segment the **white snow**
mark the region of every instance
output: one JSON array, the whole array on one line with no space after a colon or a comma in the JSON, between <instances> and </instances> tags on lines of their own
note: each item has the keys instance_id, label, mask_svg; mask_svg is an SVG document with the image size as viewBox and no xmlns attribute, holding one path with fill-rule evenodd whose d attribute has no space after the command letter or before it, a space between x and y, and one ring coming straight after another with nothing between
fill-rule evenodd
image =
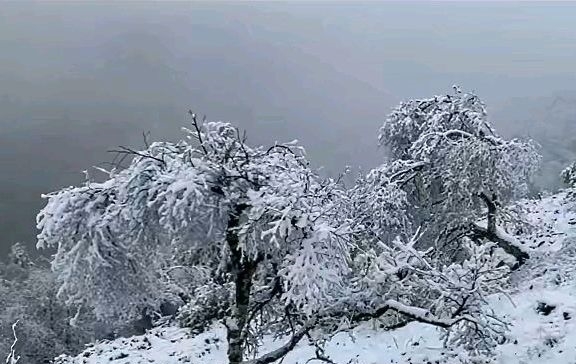
<instances>
[{"instance_id":1,"label":"white snow","mask_svg":"<svg viewBox=\"0 0 576 364\"><path fill-rule=\"evenodd\" d=\"M556 289L539 287L512 295L514 304L504 297L494 298L491 304L513 322L509 336L509 342L499 347L495 363L504 364L540 364L544 363L557 364L570 363L576 356L576 298L572 286L563 286ZM106 363L129 364L160 363L165 364L190 363L207 364L226 363L225 329L216 324L211 331L193 337L187 334L187 330L173 327L155 329L146 335L100 343L74 358L59 357L55 364L99 364ZM361 363L368 364L391 363L461 363L457 357L451 357L443 347L438 330L428 325L413 323L393 331L376 330L369 323L349 334L339 333L326 345L326 354L337 363ZM308 346L304 340L295 350L287 355L283 364L303 364L314 357L314 347ZM535 311L539 302L557 306L547 317ZM267 341L262 352L274 349L282 343Z\"/></svg>"},{"instance_id":2,"label":"white snow","mask_svg":"<svg viewBox=\"0 0 576 364\"><path fill-rule=\"evenodd\" d=\"M527 200L521 201L521 205L526 209L528 222L539 228L532 233L521 235L519 240L531 249L543 252L555 252L562 248L565 240L576 235L576 203L567 197L567 192L562 192L557 194L548 196L535 200Z\"/></svg>"}]
</instances>

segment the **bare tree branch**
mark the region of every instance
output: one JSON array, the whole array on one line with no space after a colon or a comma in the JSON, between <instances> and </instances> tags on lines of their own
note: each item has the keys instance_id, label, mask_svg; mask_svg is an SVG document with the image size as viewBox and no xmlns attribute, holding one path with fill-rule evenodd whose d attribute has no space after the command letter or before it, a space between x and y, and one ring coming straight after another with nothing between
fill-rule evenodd
<instances>
[{"instance_id":1,"label":"bare tree branch","mask_svg":"<svg viewBox=\"0 0 576 364\"><path fill-rule=\"evenodd\" d=\"M282 358L294 348L298 343L316 324L317 320L316 318L312 318L304 324L302 328L296 332L286 344L279 348L271 352L260 357L255 359L242 362L239 364L267 364L272 363Z\"/></svg>"}]
</instances>

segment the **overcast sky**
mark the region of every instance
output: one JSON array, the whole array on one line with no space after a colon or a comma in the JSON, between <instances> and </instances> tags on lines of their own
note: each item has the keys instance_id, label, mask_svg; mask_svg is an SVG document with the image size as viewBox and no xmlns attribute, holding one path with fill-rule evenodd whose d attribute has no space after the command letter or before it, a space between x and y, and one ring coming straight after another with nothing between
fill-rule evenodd
<instances>
[{"instance_id":1,"label":"overcast sky","mask_svg":"<svg viewBox=\"0 0 576 364\"><path fill-rule=\"evenodd\" d=\"M71 3L12 3L0 3L0 257L15 240L35 244L35 215L43 203L39 194L83 182L82 170L113 158L107 151L119 145L142 146L142 131L150 131L155 139L175 139L186 122L186 112L189 107L214 119L231 121L248 130L249 139L257 144L297 138L306 146L311 159L329 173L337 173L347 165L369 168L383 159L376 142L377 130L391 107L401 99L449 92L453 83L477 92L487 103L489 110L496 110L511 98L546 95L576 88L576 4L500 3L315 3L137 3L133 2Z\"/></svg>"}]
</instances>

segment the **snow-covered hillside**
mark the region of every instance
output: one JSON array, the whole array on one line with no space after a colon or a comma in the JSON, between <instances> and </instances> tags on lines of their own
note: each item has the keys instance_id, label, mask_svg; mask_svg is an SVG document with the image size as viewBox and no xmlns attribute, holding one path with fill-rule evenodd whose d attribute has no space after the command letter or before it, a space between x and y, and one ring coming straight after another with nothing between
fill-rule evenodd
<instances>
[{"instance_id":1,"label":"snow-covered hillside","mask_svg":"<svg viewBox=\"0 0 576 364\"><path fill-rule=\"evenodd\" d=\"M490 305L512 323L507 341L498 347L495 363L516 364L546 363L555 364L575 363L576 357L576 213L564 192L538 200L521 202L528 213L530 221L538 227L537 231L517 238L530 251L531 257L526 264L513 274L511 294L491 298ZM76 357L58 357L55 364L91 364L114 363L121 364L154 363L169 364L186 363L209 364L226 363L225 329L217 324L211 330L196 336L189 335L186 329L168 326L154 329L145 335L98 343ZM464 353L451 353L443 348L440 332L431 326L414 323L393 331L376 330L376 324L372 323L360 327L350 334L339 333L326 346L326 355L333 361L340 364L349 363L377 364L392 363L464 363L467 359ZM283 364L304 364L314 357L314 347L308 346L305 340L283 360ZM264 351L281 343L269 342L264 345Z\"/></svg>"}]
</instances>

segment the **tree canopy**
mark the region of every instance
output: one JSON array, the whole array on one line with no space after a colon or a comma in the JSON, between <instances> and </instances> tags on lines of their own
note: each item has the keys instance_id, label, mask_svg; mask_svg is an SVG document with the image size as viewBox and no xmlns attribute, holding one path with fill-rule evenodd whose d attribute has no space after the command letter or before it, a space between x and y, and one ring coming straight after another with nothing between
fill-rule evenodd
<instances>
[{"instance_id":1,"label":"tree canopy","mask_svg":"<svg viewBox=\"0 0 576 364\"><path fill-rule=\"evenodd\" d=\"M444 253L457 249L459 238L470 234L471 226L477 223L484 213L484 209L488 208L487 228L491 234L495 235L497 217L506 218L505 207L511 200L527 195L529 181L538 168L540 159L535 142L528 140L507 140L499 136L489 121L484 104L475 94L463 92L456 87L453 94L403 102L393 110L380 129L380 144L386 147L389 154L388 174L391 178L399 181L407 195L413 227L424 226L428 233L422 241L431 246L441 246Z\"/></svg>"}]
</instances>

